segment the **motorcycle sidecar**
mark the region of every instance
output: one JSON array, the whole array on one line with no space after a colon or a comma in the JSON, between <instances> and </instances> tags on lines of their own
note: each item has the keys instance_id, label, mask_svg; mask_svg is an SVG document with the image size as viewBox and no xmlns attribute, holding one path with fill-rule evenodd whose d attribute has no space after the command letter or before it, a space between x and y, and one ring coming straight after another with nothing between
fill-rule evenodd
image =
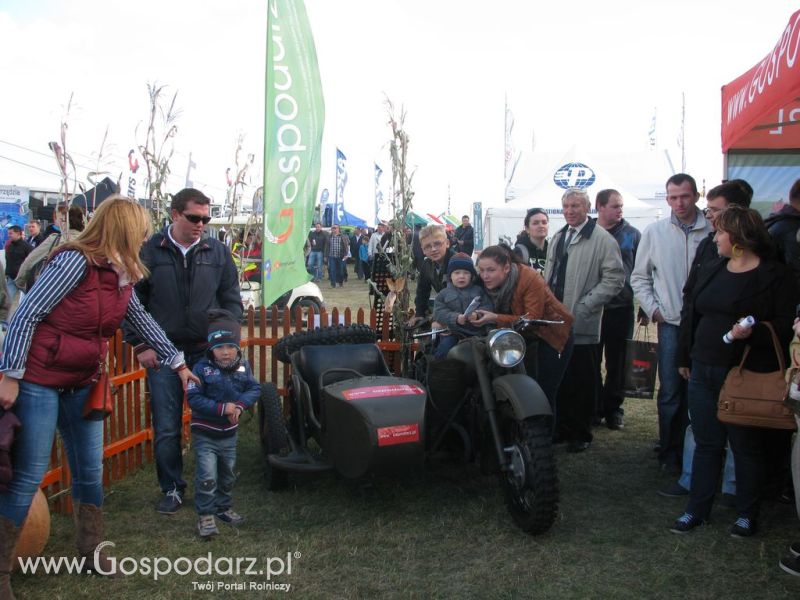
<instances>
[{"instance_id":1,"label":"motorcycle sidecar","mask_svg":"<svg viewBox=\"0 0 800 600\"><path fill-rule=\"evenodd\" d=\"M357 478L370 474L388 474L401 470L423 468L424 455L426 391L415 381L391 376L380 349L374 344L312 345L304 346L291 354L292 382L290 394L291 418L288 430L292 452L287 455L270 453L267 458L273 470L303 472L333 469L346 478ZM308 449L308 438L314 438L321 449L321 453Z\"/></svg>"}]
</instances>

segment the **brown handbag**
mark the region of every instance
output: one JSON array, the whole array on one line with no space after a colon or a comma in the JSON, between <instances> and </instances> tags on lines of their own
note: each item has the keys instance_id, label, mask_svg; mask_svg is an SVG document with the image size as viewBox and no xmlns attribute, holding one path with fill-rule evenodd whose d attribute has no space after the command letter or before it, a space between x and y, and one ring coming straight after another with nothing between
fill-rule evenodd
<instances>
[{"instance_id":1,"label":"brown handbag","mask_svg":"<svg viewBox=\"0 0 800 600\"><path fill-rule=\"evenodd\" d=\"M102 363L99 379L92 386L83 407L82 415L85 420L103 420L112 413L112 404L111 400L112 392L109 378L105 363Z\"/></svg>"},{"instance_id":2,"label":"brown handbag","mask_svg":"<svg viewBox=\"0 0 800 600\"><path fill-rule=\"evenodd\" d=\"M98 292L98 337L101 356L99 363L99 377L90 390L83 407L82 413L82 417L87 420L93 420L102 421L112 413L112 391L106 362L102 355L102 315L100 303L99 289Z\"/></svg>"},{"instance_id":3,"label":"brown handbag","mask_svg":"<svg viewBox=\"0 0 800 600\"><path fill-rule=\"evenodd\" d=\"M780 370L767 373L754 372L743 368L751 347L747 345L739 365L731 369L726 378L719 395L717 417L722 423L744 426L794 430L796 426L792 411L784 403L788 390L788 385L785 378L785 362L776 333L770 322L762 322L770 331Z\"/></svg>"}]
</instances>

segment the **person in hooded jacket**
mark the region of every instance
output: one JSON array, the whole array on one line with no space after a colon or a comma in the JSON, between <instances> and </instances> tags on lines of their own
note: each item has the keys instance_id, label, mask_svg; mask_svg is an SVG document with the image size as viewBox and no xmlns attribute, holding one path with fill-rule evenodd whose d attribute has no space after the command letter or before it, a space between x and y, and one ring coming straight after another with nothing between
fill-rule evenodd
<instances>
[{"instance_id":1,"label":"person in hooded jacket","mask_svg":"<svg viewBox=\"0 0 800 600\"><path fill-rule=\"evenodd\" d=\"M232 510L232 490L235 479L236 448L238 423L241 413L251 407L259 399L261 387L253 375L250 365L242 355L240 345L241 326L230 312L220 309L208 311L208 349L206 355L195 364L193 371L200 383L190 383L187 389L187 399L192 411L191 425L193 446L196 458L195 487L195 507L198 514L197 531L202 539L218 534L216 519L233 526L244 523L244 517Z\"/></svg>"}]
</instances>

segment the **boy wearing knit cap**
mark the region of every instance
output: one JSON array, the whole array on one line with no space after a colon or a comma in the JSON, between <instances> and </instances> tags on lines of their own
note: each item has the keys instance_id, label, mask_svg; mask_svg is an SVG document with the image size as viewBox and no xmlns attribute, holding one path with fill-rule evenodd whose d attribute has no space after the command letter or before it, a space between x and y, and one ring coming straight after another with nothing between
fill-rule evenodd
<instances>
[{"instance_id":1,"label":"boy wearing knit cap","mask_svg":"<svg viewBox=\"0 0 800 600\"><path fill-rule=\"evenodd\" d=\"M243 411L253 405L260 396L261 387L254 377L249 364L243 357L239 346L241 326L230 312L220 309L208 310L208 347L206 356L195 364L193 371L200 380L200 385L192 382L187 386L187 398L192 411L191 425L192 441L196 458L195 489L195 506L199 516L197 526L200 537L206 539L218 534L215 517L228 524L238 525L245 521L243 517L232 510L232 490L235 479L234 470L236 459L237 429L239 417Z\"/></svg>"},{"instance_id":2,"label":"boy wearing knit cap","mask_svg":"<svg viewBox=\"0 0 800 600\"><path fill-rule=\"evenodd\" d=\"M464 312L476 297L480 299L477 309L493 311L494 305L483 287L474 283L478 279L474 264L470 256L464 253L456 253L451 258L447 266L448 282L447 287L438 293L434 302L434 321L450 329L450 335L442 337L434 353L434 358L444 358L449 350L461 339L466 336L483 335L487 327L478 328L468 323Z\"/></svg>"}]
</instances>

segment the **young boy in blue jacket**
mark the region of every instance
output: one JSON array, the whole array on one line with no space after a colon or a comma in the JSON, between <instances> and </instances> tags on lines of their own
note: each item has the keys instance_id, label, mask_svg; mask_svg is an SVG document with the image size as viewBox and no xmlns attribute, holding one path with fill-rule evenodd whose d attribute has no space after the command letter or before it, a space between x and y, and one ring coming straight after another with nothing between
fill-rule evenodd
<instances>
[{"instance_id":1,"label":"young boy in blue jacket","mask_svg":"<svg viewBox=\"0 0 800 600\"><path fill-rule=\"evenodd\" d=\"M196 460L195 485L195 505L198 516L197 530L201 538L207 539L219 533L215 518L232 525L240 525L245 519L232 510L232 490L235 479L235 470L238 420L242 412L254 404L260 395L261 386L254 377L249 364L243 357L239 346L241 326L230 312L220 309L208 310L208 348L206 356L195 364L193 371L200 380L200 384L191 382L187 389L187 398L192 411L191 423L192 439Z\"/></svg>"}]
</instances>

